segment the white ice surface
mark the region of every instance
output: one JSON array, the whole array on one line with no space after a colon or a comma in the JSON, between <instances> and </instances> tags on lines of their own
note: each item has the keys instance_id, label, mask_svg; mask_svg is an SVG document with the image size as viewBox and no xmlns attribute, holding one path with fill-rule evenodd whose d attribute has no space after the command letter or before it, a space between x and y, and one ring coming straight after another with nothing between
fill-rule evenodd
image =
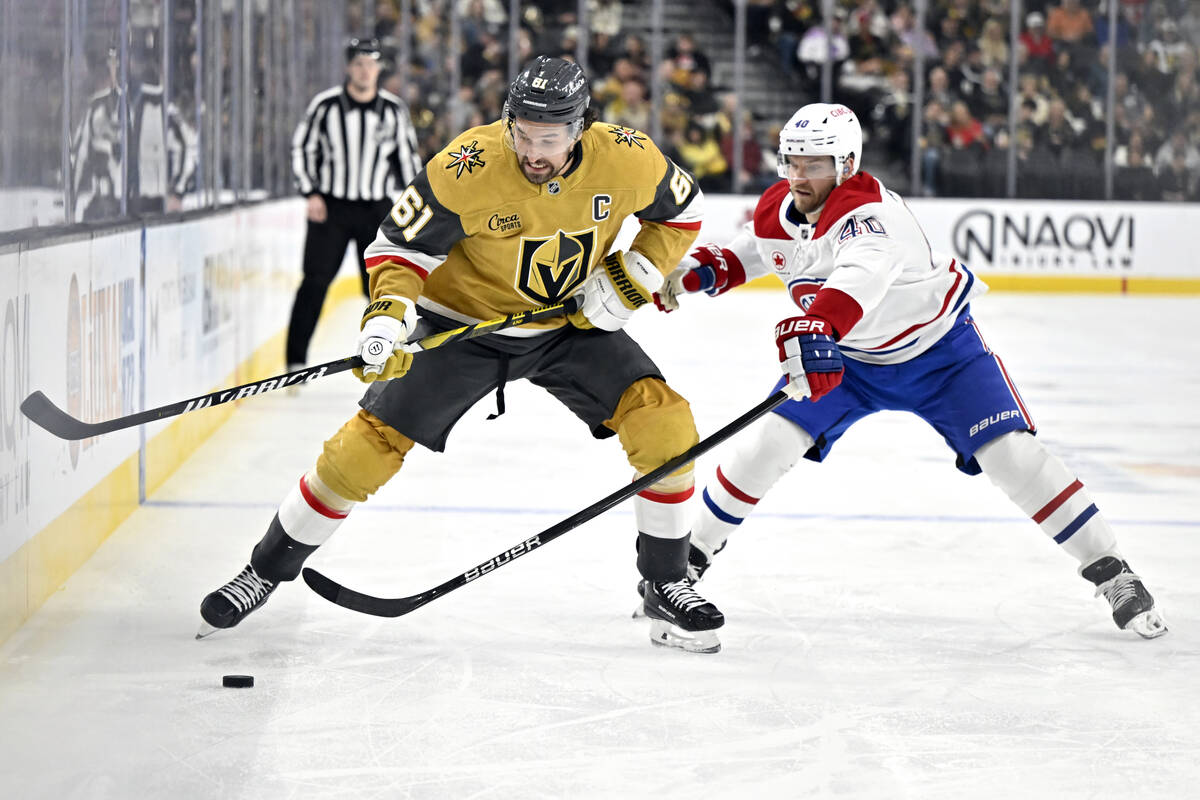
<instances>
[{"instance_id":1,"label":"white ice surface","mask_svg":"<svg viewBox=\"0 0 1200 800\"><path fill-rule=\"evenodd\" d=\"M1189 299L1007 295L987 296L974 305L983 333L1010 369L1048 444L1076 470L1116 528L1123 551L1164 607L1171 633L1152 642L1118 630L1073 563L986 480L960 475L940 438L914 417L881 413L851 430L823 466L803 462L763 501L701 585L728 616L720 655L702 656L650 647L645 621L628 618L636 602L632 512L625 504L518 561L399 620L364 616L328 604L299 583L286 586L238 629L195 642L200 598L240 570L280 500L355 406L360 386L347 374L313 384L297 398L275 393L243 402L239 410L0 651L0 798L841 798L1186 798L1200 795L1200 541L1200 301ZM395 480L356 512L309 564L361 591L395 597L431 588L620 488L631 476L616 440L594 441L572 415L527 383L508 387L508 414L490 423L491 397L467 414L441 456L418 450ZM703 436L759 402L778 373L770 327L791 310L779 296L745 291L716 300L689 297L677 314L640 313L632 330L693 407ZM344 356L356 326L356 302L322 321L312 361ZM254 674L253 690L221 688L226 673ZM722 449L700 461L701 481L708 479Z\"/></svg>"}]
</instances>

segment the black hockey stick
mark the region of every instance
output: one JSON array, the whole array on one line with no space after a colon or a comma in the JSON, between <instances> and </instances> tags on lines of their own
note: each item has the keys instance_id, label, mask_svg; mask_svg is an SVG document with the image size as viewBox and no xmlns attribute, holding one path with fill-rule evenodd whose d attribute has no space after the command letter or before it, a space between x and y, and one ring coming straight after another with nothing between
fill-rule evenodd
<instances>
[{"instance_id":1,"label":"black hockey stick","mask_svg":"<svg viewBox=\"0 0 1200 800\"><path fill-rule=\"evenodd\" d=\"M78 440L132 427L177 415L313 380L364 365L361 359L356 355L215 392L103 422L90 423L81 421L59 408L40 391L35 391L23 400L19 409L33 422L58 438L69 440ZM573 313L578 308L579 300L573 296L560 303L537 308L423 337L405 345L404 349L414 353L481 336L504 329Z\"/></svg>"},{"instance_id":2,"label":"black hockey stick","mask_svg":"<svg viewBox=\"0 0 1200 800\"><path fill-rule=\"evenodd\" d=\"M662 479L675 470L713 448L784 402L789 396L781 389L747 412L672 460L595 503L462 574L428 590L412 596L391 599L373 597L342 586L314 569L304 567L302 574L309 587L322 597L340 606L363 613L383 617L398 617L406 614L485 575L551 541L608 510Z\"/></svg>"}]
</instances>

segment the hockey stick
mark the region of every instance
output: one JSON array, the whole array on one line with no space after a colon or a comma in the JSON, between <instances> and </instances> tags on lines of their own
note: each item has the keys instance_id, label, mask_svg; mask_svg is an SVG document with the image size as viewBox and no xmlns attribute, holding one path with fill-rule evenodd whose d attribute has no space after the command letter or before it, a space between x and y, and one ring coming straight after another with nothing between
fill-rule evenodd
<instances>
[{"instance_id":1,"label":"hockey stick","mask_svg":"<svg viewBox=\"0 0 1200 800\"><path fill-rule=\"evenodd\" d=\"M40 391L35 391L25 398L20 406L21 411L33 422L60 439L77 440L112 432L290 386L342 372L363 365L361 358L356 355L203 395L134 414L102 422L88 423L75 418L57 406ZM579 299L573 296L560 303L537 308L426 336L404 345L405 350L415 353L478 337L504 329L573 313L578 307Z\"/></svg>"},{"instance_id":2,"label":"hockey stick","mask_svg":"<svg viewBox=\"0 0 1200 800\"><path fill-rule=\"evenodd\" d=\"M383 617L398 617L409 613L444 595L457 589L544 545L617 505L665 477L670 473L721 443L785 401L789 396L781 389L753 408L680 455L619 490L496 556L437 586L413 596L389 599L366 595L341 585L312 568L303 568L302 575L308 586L320 596L340 606L363 613Z\"/></svg>"}]
</instances>

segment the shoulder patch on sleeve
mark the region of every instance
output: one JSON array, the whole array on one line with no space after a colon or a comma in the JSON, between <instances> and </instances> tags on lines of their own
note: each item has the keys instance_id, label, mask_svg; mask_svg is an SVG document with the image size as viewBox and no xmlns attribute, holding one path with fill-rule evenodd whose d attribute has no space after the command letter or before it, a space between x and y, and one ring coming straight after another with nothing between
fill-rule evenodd
<instances>
[{"instance_id":1,"label":"shoulder patch on sleeve","mask_svg":"<svg viewBox=\"0 0 1200 800\"><path fill-rule=\"evenodd\" d=\"M757 237L767 239L786 239L791 238L780 223L780 207L790 197L789 186L787 180L781 180L771 186L761 195L754 212L753 222L754 232Z\"/></svg>"},{"instance_id":2,"label":"shoulder patch on sleeve","mask_svg":"<svg viewBox=\"0 0 1200 800\"><path fill-rule=\"evenodd\" d=\"M648 136L640 131L634 129L607 123L597 123L610 135L617 144L623 144L631 148L645 149L645 144L648 140Z\"/></svg>"},{"instance_id":3,"label":"shoulder patch on sleeve","mask_svg":"<svg viewBox=\"0 0 1200 800\"><path fill-rule=\"evenodd\" d=\"M426 166L430 185L438 197L449 207L461 213L491 201L489 192L481 190L481 185L486 179L488 163L500 162L504 155L500 150L503 146L500 135L500 122L470 129L461 134L430 159Z\"/></svg>"}]
</instances>

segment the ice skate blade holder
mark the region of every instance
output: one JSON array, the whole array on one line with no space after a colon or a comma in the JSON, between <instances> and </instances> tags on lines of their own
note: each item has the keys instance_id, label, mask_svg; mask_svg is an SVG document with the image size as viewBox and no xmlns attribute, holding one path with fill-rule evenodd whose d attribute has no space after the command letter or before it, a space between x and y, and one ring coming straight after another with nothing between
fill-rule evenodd
<instances>
[{"instance_id":1,"label":"ice skate blade holder","mask_svg":"<svg viewBox=\"0 0 1200 800\"><path fill-rule=\"evenodd\" d=\"M685 632L668 622L650 617L650 640L655 646L679 649L692 653L713 654L719 652L721 648L720 641L715 630L691 632Z\"/></svg>"}]
</instances>

